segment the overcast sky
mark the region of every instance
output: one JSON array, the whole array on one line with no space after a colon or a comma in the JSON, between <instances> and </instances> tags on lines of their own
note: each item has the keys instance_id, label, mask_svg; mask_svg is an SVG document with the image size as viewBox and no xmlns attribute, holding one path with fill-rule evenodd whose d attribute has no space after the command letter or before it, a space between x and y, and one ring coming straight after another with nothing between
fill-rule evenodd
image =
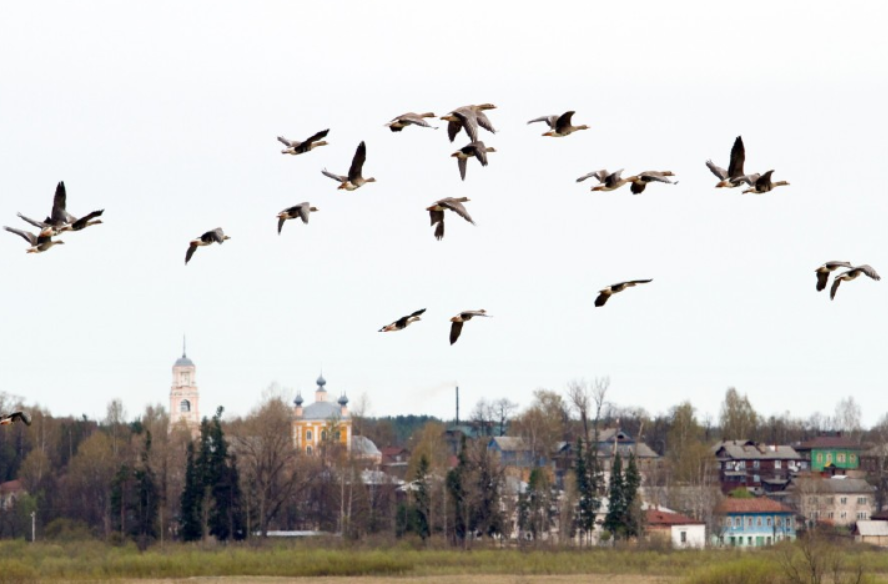
<instances>
[{"instance_id":1,"label":"overcast sky","mask_svg":"<svg viewBox=\"0 0 888 584\"><path fill-rule=\"evenodd\" d=\"M657 414L686 399L715 418L727 387L736 386L761 413L831 413L839 399L851 395L862 405L866 425L886 413L888 284L864 278L842 285L835 301L814 289L814 269L827 259L869 264L888 276L885 173L888 88L885 2L743 2L607 2L486 3L454 2L9 2L0 14L0 224L25 228L15 212L41 218L49 212L56 182L66 181L69 211L78 216L103 207L105 224L61 237L67 244L34 256L15 235L0 232L3 301L0 305L0 389L63 414L103 417L108 401L119 396L133 417L148 403L168 403L171 369L185 333L207 416L219 405L246 414L271 382L310 394L322 366L330 392L369 396L371 413L453 415L453 386L459 384L465 413L480 398L508 397L527 406L536 387L562 390L570 379L610 375L612 400ZM471 161L462 183L451 153L469 141L463 134L451 145L443 128L390 132L382 124L404 111L446 113L459 106L485 101L499 106L488 115L499 132L480 137L495 150L486 169ZM761 197L719 188L704 163L709 158L725 168L736 135L746 142L746 169L792 183ZM600 168L675 171L679 185L651 185L643 195L592 192L575 178ZM449 213L445 240L436 242L425 207L442 196L467 196L475 227ZM339 191L320 169L345 174L360 140L368 144L364 174L378 180L354 192ZM540 137L546 128L526 120L569 110L592 129L561 139ZM330 145L298 157L282 156L276 135L300 140L326 127ZM278 236L275 213L304 200L320 208L308 226L289 222ZM232 240L199 250L186 268L183 258L190 239L221 225ZM468 322L457 345L448 345L449 317L481 307L494 318ZM654 278L594 308L597 290L616 281ZM401 332L380 334L378 328L421 307L424 319Z\"/></svg>"}]
</instances>

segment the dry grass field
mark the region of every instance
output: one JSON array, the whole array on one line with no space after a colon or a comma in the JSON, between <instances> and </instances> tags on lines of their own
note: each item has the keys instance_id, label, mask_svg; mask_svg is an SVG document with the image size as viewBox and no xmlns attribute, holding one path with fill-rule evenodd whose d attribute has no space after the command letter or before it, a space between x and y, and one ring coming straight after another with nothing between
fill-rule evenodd
<instances>
[{"instance_id":1,"label":"dry grass field","mask_svg":"<svg viewBox=\"0 0 888 584\"><path fill-rule=\"evenodd\" d=\"M272 577L216 577L156 580L121 580L119 584L305 584L317 582L324 584L669 584L678 582L679 578L660 576L592 574L582 575L487 575L468 574L451 576L395 577L397 576L331 577L276 578Z\"/></svg>"}]
</instances>

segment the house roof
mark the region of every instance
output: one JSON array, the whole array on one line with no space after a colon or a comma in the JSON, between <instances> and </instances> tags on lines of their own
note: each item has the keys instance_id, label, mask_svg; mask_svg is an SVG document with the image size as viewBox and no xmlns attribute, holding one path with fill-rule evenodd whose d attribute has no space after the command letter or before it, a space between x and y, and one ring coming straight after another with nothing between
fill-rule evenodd
<instances>
[{"instance_id":1,"label":"house roof","mask_svg":"<svg viewBox=\"0 0 888 584\"><path fill-rule=\"evenodd\" d=\"M827 436L819 436L813 439L803 442L797 446L797 450L803 451L807 451L815 449L830 449L834 448L854 450L860 450L860 445L845 436L837 435L831 435Z\"/></svg>"},{"instance_id":2,"label":"house roof","mask_svg":"<svg viewBox=\"0 0 888 584\"><path fill-rule=\"evenodd\" d=\"M717 513L728 514L759 513L794 513L791 509L777 502L767 498L763 498L745 499L728 497L720 502L715 509Z\"/></svg>"},{"instance_id":3,"label":"house roof","mask_svg":"<svg viewBox=\"0 0 888 584\"><path fill-rule=\"evenodd\" d=\"M801 460L801 457L795 449L790 446L778 445L758 444L749 440L731 440L718 443L712 449L713 454L720 459L755 460Z\"/></svg>"},{"instance_id":4,"label":"house roof","mask_svg":"<svg viewBox=\"0 0 888 584\"><path fill-rule=\"evenodd\" d=\"M647 525L654 526L689 525L704 525L706 522L695 520L682 514L656 509L645 509L645 521Z\"/></svg>"},{"instance_id":5,"label":"house roof","mask_svg":"<svg viewBox=\"0 0 888 584\"><path fill-rule=\"evenodd\" d=\"M16 480L7 481L0 484L0 494L5 494L21 492L24 489L20 480L16 479Z\"/></svg>"},{"instance_id":6,"label":"house roof","mask_svg":"<svg viewBox=\"0 0 888 584\"><path fill-rule=\"evenodd\" d=\"M368 457L380 457L381 453L375 444L370 439L363 436L353 435L352 438L352 450L356 455Z\"/></svg>"},{"instance_id":7,"label":"house roof","mask_svg":"<svg viewBox=\"0 0 888 584\"><path fill-rule=\"evenodd\" d=\"M859 520L856 524L855 532L862 536L888 536L888 522L876 520Z\"/></svg>"},{"instance_id":8,"label":"house roof","mask_svg":"<svg viewBox=\"0 0 888 584\"><path fill-rule=\"evenodd\" d=\"M528 450L522 438L520 437L510 437L502 436L492 438L488 446L489 447L496 444L499 449L504 452L515 452Z\"/></svg>"},{"instance_id":9,"label":"house roof","mask_svg":"<svg viewBox=\"0 0 888 584\"><path fill-rule=\"evenodd\" d=\"M343 417L340 405L336 403L327 401L318 401L304 408L301 419L312 420L348 419L348 415Z\"/></svg>"}]
</instances>

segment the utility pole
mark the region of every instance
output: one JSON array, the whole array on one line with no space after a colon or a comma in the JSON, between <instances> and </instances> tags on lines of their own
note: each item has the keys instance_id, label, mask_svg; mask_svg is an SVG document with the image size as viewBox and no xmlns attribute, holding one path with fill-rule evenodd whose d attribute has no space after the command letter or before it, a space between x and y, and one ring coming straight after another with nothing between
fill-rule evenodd
<instances>
[{"instance_id":1,"label":"utility pole","mask_svg":"<svg viewBox=\"0 0 888 584\"><path fill-rule=\"evenodd\" d=\"M31 521L31 533L32 539L31 537L32 544L35 540L35 533L36 517L36 513L37 512L33 511L30 513Z\"/></svg>"}]
</instances>

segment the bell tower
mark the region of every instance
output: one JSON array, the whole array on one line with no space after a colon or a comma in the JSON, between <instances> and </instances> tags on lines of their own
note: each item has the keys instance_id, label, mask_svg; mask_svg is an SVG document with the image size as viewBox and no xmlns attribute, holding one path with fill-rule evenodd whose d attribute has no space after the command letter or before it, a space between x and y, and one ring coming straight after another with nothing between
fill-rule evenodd
<instances>
[{"instance_id":1,"label":"bell tower","mask_svg":"<svg viewBox=\"0 0 888 584\"><path fill-rule=\"evenodd\" d=\"M181 421L184 421L193 433L198 430L200 425L199 406L199 392L195 380L196 366L187 356L184 336L183 338L183 352L181 358L177 359L172 368L173 378L170 394L170 404L169 408L170 418L170 430Z\"/></svg>"}]
</instances>

